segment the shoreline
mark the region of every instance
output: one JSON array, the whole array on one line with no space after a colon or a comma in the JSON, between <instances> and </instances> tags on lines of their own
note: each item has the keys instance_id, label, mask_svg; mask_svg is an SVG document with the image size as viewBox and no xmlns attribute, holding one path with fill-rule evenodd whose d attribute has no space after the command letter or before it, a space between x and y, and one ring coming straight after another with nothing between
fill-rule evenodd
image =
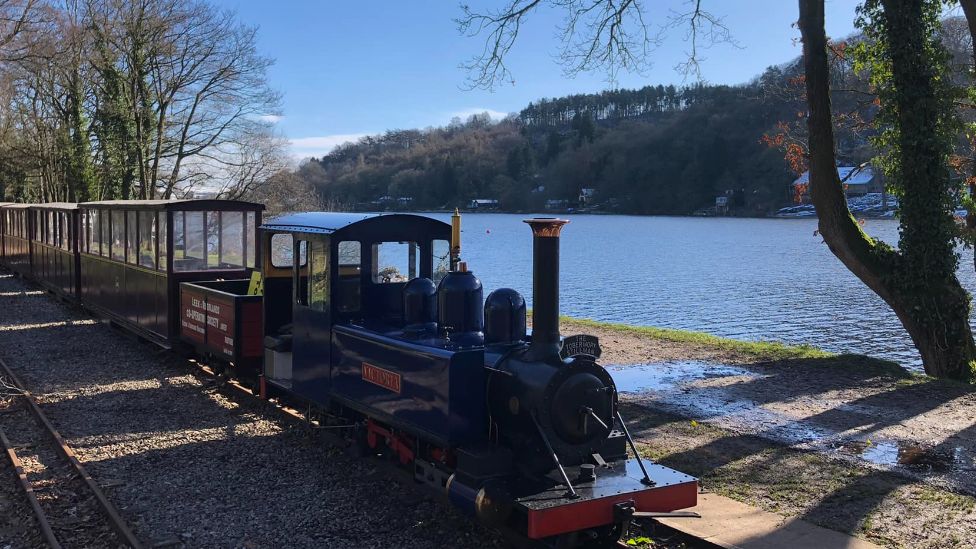
<instances>
[{"instance_id":1,"label":"shoreline","mask_svg":"<svg viewBox=\"0 0 976 549\"><path fill-rule=\"evenodd\" d=\"M560 211L539 211L535 210L517 211L489 210L475 210L459 209L459 214L520 215L536 215L549 217L573 215L615 216L638 217L659 217L705 219L754 219L777 220L816 220L818 216L780 216L772 214L764 215L697 215L690 213L683 214L679 213L636 213L601 211L576 211L572 212ZM357 213L374 213L387 214L406 213L429 214L453 214L455 209L405 209L403 210L348 210ZM856 219L891 221L898 221L898 217L890 217L875 215L859 215L859 212L851 212Z\"/></svg>"}]
</instances>

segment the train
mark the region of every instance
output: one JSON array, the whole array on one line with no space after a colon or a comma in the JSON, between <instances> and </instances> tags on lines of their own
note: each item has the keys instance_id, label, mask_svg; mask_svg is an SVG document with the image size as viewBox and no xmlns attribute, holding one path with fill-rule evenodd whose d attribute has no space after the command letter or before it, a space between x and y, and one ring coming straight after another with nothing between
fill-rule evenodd
<instances>
[{"instance_id":1,"label":"train","mask_svg":"<svg viewBox=\"0 0 976 549\"><path fill-rule=\"evenodd\" d=\"M0 266L155 344L194 356L220 373L235 378L259 397L301 404L342 437L352 454L384 457L468 515L516 540L541 546L574 547L620 539L635 516L676 514L697 504L698 479L642 458L621 414L615 381L600 363L600 340L588 334L561 335L559 317L559 250L563 218L526 218L532 237L532 330L528 330L526 299L515 289L499 287L485 296L482 284L461 254L461 216L456 212L449 223L419 214L311 212L285 214L263 221L263 204L223 200L122 200L79 203L0 204Z\"/></svg>"}]
</instances>

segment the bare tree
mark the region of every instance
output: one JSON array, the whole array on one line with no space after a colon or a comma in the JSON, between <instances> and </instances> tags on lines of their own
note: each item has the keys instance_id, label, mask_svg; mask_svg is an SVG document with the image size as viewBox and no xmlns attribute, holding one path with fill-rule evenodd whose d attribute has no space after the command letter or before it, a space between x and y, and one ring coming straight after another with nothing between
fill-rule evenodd
<instances>
[{"instance_id":1,"label":"bare tree","mask_svg":"<svg viewBox=\"0 0 976 549\"><path fill-rule=\"evenodd\" d=\"M619 70L642 72L649 66L651 52L673 31L685 29L684 39L689 45L686 59L674 68L684 75L701 79L702 50L720 43L739 47L722 18L702 8L701 0L689 0L682 11L671 11L663 16L655 29L647 18L646 11L641 0L510 0L506 6L496 11L477 12L466 6L462 6L462 16L456 20L460 32L471 37L485 36L481 52L460 66L468 72L467 86L491 89L502 83L514 83L513 76L505 64L505 58L515 43L526 19L535 10L546 7L561 11L564 19L558 30L561 40L558 58L568 76L584 71L600 70L605 72L609 80L615 80Z\"/></svg>"},{"instance_id":2,"label":"bare tree","mask_svg":"<svg viewBox=\"0 0 976 549\"><path fill-rule=\"evenodd\" d=\"M98 31L113 52L106 61L121 63L127 82L125 90L138 149L140 196L169 198L182 187L208 179L207 174L196 170L186 171L188 158L207 154L212 162L221 157L220 147L229 148L257 127L260 117L279 113L280 96L268 86L266 72L272 61L258 54L256 46L256 29L237 23L233 13L200 1L162 0L131 2L124 0L88 0L96 17ZM189 162L194 167L209 166L209 162Z\"/></svg>"},{"instance_id":3,"label":"bare tree","mask_svg":"<svg viewBox=\"0 0 976 549\"><path fill-rule=\"evenodd\" d=\"M219 181L218 197L226 199L241 199L255 194L275 176L288 168L287 141L281 137L274 134L270 127L253 127L252 130L235 138L230 151L222 151L216 156L206 154L219 168L224 175Z\"/></svg>"}]
</instances>

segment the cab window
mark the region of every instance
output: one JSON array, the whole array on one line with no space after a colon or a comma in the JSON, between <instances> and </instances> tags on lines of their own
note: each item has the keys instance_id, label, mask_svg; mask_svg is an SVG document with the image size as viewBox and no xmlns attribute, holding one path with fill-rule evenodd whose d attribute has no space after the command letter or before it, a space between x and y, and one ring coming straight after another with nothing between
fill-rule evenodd
<instances>
[{"instance_id":1,"label":"cab window","mask_svg":"<svg viewBox=\"0 0 976 549\"><path fill-rule=\"evenodd\" d=\"M337 278L339 287L336 293L336 305L339 312L352 313L360 310L361 302L361 243L357 241L343 241L338 243L337 249L338 261L338 274Z\"/></svg>"},{"instance_id":2,"label":"cab window","mask_svg":"<svg viewBox=\"0 0 976 549\"><path fill-rule=\"evenodd\" d=\"M450 270L450 243L446 240L433 240L432 245L432 259L433 263L432 274L432 280L437 284Z\"/></svg>"},{"instance_id":3,"label":"cab window","mask_svg":"<svg viewBox=\"0 0 976 549\"><path fill-rule=\"evenodd\" d=\"M328 311L329 287L328 264L328 249L323 241L311 241L309 249L309 295L308 304L313 310L322 311Z\"/></svg>"},{"instance_id":4,"label":"cab window","mask_svg":"<svg viewBox=\"0 0 976 549\"><path fill-rule=\"evenodd\" d=\"M287 233L278 233L271 236L271 263L273 267L278 268L289 269L293 267L294 248L292 235ZM303 248L300 260L300 265L304 266L307 261Z\"/></svg>"},{"instance_id":5,"label":"cab window","mask_svg":"<svg viewBox=\"0 0 976 549\"><path fill-rule=\"evenodd\" d=\"M295 276L296 300L297 304L304 306L309 306L309 268L307 260L308 248L308 242L304 240L298 240L295 244L295 254L300 260L295 263Z\"/></svg>"},{"instance_id":6,"label":"cab window","mask_svg":"<svg viewBox=\"0 0 976 549\"><path fill-rule=\"evenodd\" d=\"M372 282L381 284L406 282L418 276L419 270L420 250L416 242L384 242L372 244L372 255L373 259Z\"/></svg>"}]
</instances>

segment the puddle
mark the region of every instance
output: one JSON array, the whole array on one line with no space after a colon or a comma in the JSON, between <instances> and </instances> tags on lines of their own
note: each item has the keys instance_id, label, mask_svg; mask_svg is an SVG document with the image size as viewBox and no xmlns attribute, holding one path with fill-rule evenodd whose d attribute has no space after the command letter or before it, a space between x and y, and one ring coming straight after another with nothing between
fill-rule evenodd
<instances>
[{"instance_id":1,"label":"puddle","mask_svg":"<svg viewBox=\"0 0 976 549\"><path fill-rule=\"evenodd\" d=\"M777 412L766 409L752 399L739 397L734 388L736 384L761 379L762 375L744 368L699 361L675 361L634 365L613 365L607 367L621 393L634 395L653 401L655 406L665 411L698 420L710 420L719 426L736 429L758 430L768 437L790 444L801 444L823 439L828 434L810 425L795 420ZM720 379L730 377L727 384L702 384L697 382Z\"/></svg>"},{"instance_id":2,"label":"puddle","mask_svg":"<svg viewBox=\"0 0 976 549\"><path fill-rule=\"evenodd\" d=\"M857 457L874 464L886 466L902 466L914 469L936 471L950 471L972 468L970 463L968 468L964 458L964 450L961 446L950 449L941 449L934 447L921 445L905 441L847 441L835 447L836 452Z\"/></svg>"},{"instance_id":3,"label":"puddle","mask_svg":"<svg viewBox=\"0 0 976 549\"><path fill-rule=\"evenodd\" d=\"M880 438L876 440L850 440L832 423L795 417L786 412L768 408L755 400L755 394L749 387L750 383L762 383L765 375L739 367L699 361L675 361L632 365L607 365L620 393L631 395L639 401L653 403L653 407L680 416L709 423L741 433L749 433L798 448L853 458L885 468L896 468L922 475L946 475L976 489L971 471L976 471L976 457L965 446L942 447L894 438ZM839 405L831 411L873 416L876 412Z\"/></svg>"},{"instance_id":4,"label":"puddle","mask_svg":"<svg viewBox=\"0 0 976 549\"><path fill-rule=\"evenodd\" d=\"M612 365L605 367L613 378L619 392L626 393L641 393L651 391L667 391L689 382L710 378L744 376L755 378L757 374L741 368L712 363L697 361L677 361L631 365Z\"/></svg>"}]
</instances>

